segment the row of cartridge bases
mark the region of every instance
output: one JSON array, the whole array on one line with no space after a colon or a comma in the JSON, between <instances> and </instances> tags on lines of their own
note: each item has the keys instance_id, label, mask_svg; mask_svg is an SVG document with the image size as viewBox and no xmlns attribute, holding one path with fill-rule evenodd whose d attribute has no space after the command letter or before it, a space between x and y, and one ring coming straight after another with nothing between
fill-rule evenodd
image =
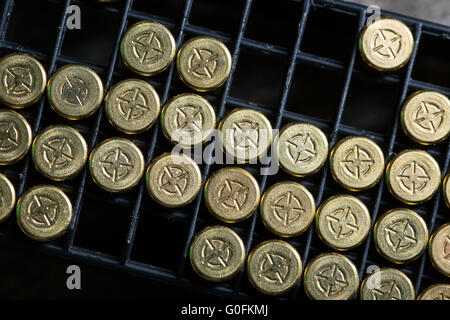
<instances>
[{"instance_id":1,"label":"row of cartridge bases","mask_svg":"<svg viewBox=\"0 0 450 320\"><path fill-rule=\"evenodd\" d=\"M354 196L342 194L326 199L316 211L314 197L302 184L291 181L279 182L269 187L261 197L257 180L248 171L234 165L214 172L204 186L205 205L216 218L228 223L241 221L251 216L258 208L264 225L276 235L290 237L300 235L315 221L316 231L324 243L335 250L348 250L362 244L370 232L371 220L369 212L363 202ZM396 263L408 263L420 257L428 244L430 258L436 269L450 277L450 224L442 225L430 238L425 221L411 209L399 208L387 212L378 219L373 229L374 242L379 252L387 259ZM72 208L69 198L55 186L41 185L27 190L19 199L16 206L17 220L21 229L33 239L45 241L57 238L63 234L71 222ZM87 160L87 147L82 135L70 126L56 125L42 130L32 142L32 160L38 171L50 179L60 180L72 178L81 170ZM162 205L170 207L182 206L192 201L201 189L201 174L198 165L189 156L166 153L154 159L147 169L146 178L147 189L152 198ZM238 272L244 263L245 249L241 239L230 227L214 226L199 232L191 244L190 257L193 268L201 276L212 281L227 280ZM144 161L140 149L130 141L123 138L111 138L102 142L91 151L89 166L92 178L103 189L113 192L128 190L138 183L144 173ZM258 245L249 255L247 266L250 280L258 290L268 294L282 294L292 288L299 279L302 269L300 257L295 248L282 240L271 240ZM355 295L359 282L356 268L350 260L339 253L322 254L311 261L305 271L304 287L310 297L317 299L348 299ZM358 187L350 184L353 178L360 183L356 173L363 177L376 168L375 162L355 164L357 158L372 159L374 154L381 152L373 141L362 137L351 137L340 140L330 154L330 167L336 181L353 191ZM410 155L394 172L398 155L387 165L386 180L390 181L389 174L399 173L401 178L392 180L403 192L415 170L434 168L431 174L421 172L426 179L412 180L411 184L436 181L440 184L439 166L425 151L413 150L399 155ZM388 298L409 299L414 297L414 289L407 276L395 269L382 269L381 276L398 284L397 292L367 289L362 285L360 293L362 298ZM1 110L0 123L12 123L17 133L10 136L14 139L31 132L26 120L13 110ZM283 128L276 139L283 140L283 133L288 132L292 138L300 135L304 144L306 135L316 142L312 129L325 136L317 127L303 123L292 123ZM0 182L3 204L1 220L6 219L15 206L14 186L1 174ZM279 153L286 152L285 162L289 157L290 143L295 144L295 139L286 139L286 144L280 143ZM312 158L298 163L296 174L280 161L282 168L296 176L305 165L311 164ZM434 297L443 292L448 292L448 284L431 288ZM447 179L443 183L444 200L449 198ZM426 188L420 184L415 192L419 193ZM368 186L373 186L380 177L376 177ZM309 156L304 147L299 152ZM244 108L231 113L250 111ZM307 176L316 169L301 174ZM333 163L341 164L333 170ZM373 161L384 161L382 156ZM318 157L319 148L313 157ZM431 297L429 293L420 297ZM432 193L422 199L428 199Z\"/></svg>"},{"instance_id":2,"label":"row of cartridge bases","mask_svg":"<svg viewBox=\"0 0 450 320\"><path fill-rule=\"evenodd\" d=\"M369 138L354 136L339 141L330 152L326 135L316 126L306 123L289 123L274 136L270 122L263 113L250 109L235 109L220 120L216 140L225 154L240 163L251 162L263 156L272 144L272 155L283 170L296 177L310 176L322 168L329 156L330 172L339 184L351 191L365 190L376 185L385 171L387 184L391 193L405 204L416 204L429 200L438 190L442 180L439 165L429 153L418 149L405 150L392 157L385 169L385 158L380 148ZM159 96L151 85L140 79L126 79L114 85L103 99L103 82L91 68L79 65L67 65L58 69L48 81L43 67L35 58L22 54L11 54L0 59L0 100L8 106L17 108L29 106L39 100L46 87L49 104L60 115L73 121L92 115L103 102L108 120L117 129L126 134L140 133L150 129L159 118L162 130L168 140L183 148L191 148L209 141L216 126L215 110L207 100L198 95L189 93L178 95L169 100L161 111ZM347 250L362 244L370 232L371 218L363 202L351 195L337 195L325 200L316 210L314 198L304 185L287 180L270 186L261 197L257 181L248 171L236 166L230 166L213 173L204 186L205 205L215 217L226 223L238 222L248 218L259 208L261 218L267 229L278 236L289 237L300 235L315 221L316 231L324 243L335 250ZM25 118L14 110L0 110L0 164L10 164L22 159L31 147L32 160L37 170L48 178L59 181L73 178L81 171L88 159L88 148L83 136L76 130L66 125L55 125L44 129L32 140L31 129ZM373 229L374 241L379 252L387 259L396 263L408 263L423 255L426 245L434 268L450 277L450 225L446 224L437 229L430 238L425 221L411 209L398 208L385 213L377 220ZM25 191L16 203L15 189L6 176L0 175L0 187L2 198L0 221L5 221L15 207L18 224L25 234L36 240L47 241L59 237L67 230L72 218L72 206L69 198L58 187L47 185L35 186ZM166 153L152 160L145 174L148 193L159 204L169 207L178 207L193 202L202 188L202 177L197 163L187 155ZM193 268L201 277L213 281L223 281L231 278L242 268L245 260L245 248L239 236L228 227L214 225L198 233L191 244L190 257ZM136 186L144 174L144 158L139 148L126 138L110 138L99 143L90 154L88 163L92 179L100 187L111 192L124 192ZM273 240L258 244L248 256L247 269L250 282L261 292L274 295L285 293L294 287L303 273L301 258L296 249L285 241ZM232 58L223 42L208 37L196 37L183 44L177 54L177 70L182 81L195 91L208 91L221 86L229 76ZM176 46L170 31L160 24L144 20L130 27L123 37L120 48L123 60L129 69L143 76L150 76L165 70L174 59ZM401 113L401 124L406 134L420 144L436 144L446 139L450 131L450 104L448 98L438 92L419 91L406 98ZM359 278L354 264L340 253L322 254L310 261L304 271L304 287L308 296L314 299L350 299L358 292ZM381 19L361 32L360 51L367 64L381 71L392 70L406 64L413 44L407 27L397 20ZM415 295L411 281L399 270L383 267L378 274L382 280L374 285L372 275L362 281L360 291L361 299L414 299ZM450 298L449 284L431 286L419 296L425 299ZM449 206L448 174L441 184L444 200ZM393 46L386 55L379 41L389 37Z\"/></svg>"}]
</instances>

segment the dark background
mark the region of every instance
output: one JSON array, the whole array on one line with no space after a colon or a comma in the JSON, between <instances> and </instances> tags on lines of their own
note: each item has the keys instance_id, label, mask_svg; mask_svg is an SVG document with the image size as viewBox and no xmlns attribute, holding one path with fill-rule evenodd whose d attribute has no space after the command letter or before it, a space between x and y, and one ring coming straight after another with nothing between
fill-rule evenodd
<instances>
[{"instance_id":1,"label":"dark background","mask_svg":"<svg viewBox=\"0 0 450 320\"><path fill-rule=\"evenodd\" d=\"M69 255L64 258L45 254L40 251L40 246L22 235L16 224L14 215L0 226L0 298L163 298L217 299L211 293L221 296L214 285L200 279L192 270L187 260L182 275L182 287L151 280L124 268L106 269L107 263L98 262L97 255L115 259L120 258L138 189L119 196L100 191L87 174L86 182L74 244L75 248L84 248L94 255L89 264ZM297 62L285 109L321 126L328 135L331 131L342 94L346 69L357 37L358 17L344 10L333 10L332 6L317 0L310 10L300 50L307 54ZM234 100L227 101L225 108L228 112L241 103L249 103L264 110L273 124L280 104L280 100L303 6L303 1L257 1L253 3L244 37L260 44L260 48L242 46L229 94ZM338 140L352 132L372 137L386 150L399 103L406 68L390 74L396 81L385 80L386 75L370 70L362 61L358 53L342 117L342 129L337 136ZM139 217L139 221L130 258L145 265L152 265L176 272L185 246L194 206L171 210L156 205L144 191ZM81 30L66 30L57 67L65 64L64 56L91 65L104 78L107 71L119 28L123 1L105 4L94 1L76 1L81 9ZM62 1L50 0L16 0L6 34L7 47L0 46L2 55L14 51L14 44L31 49L47 63L48 55L52 53L61 15ZM194 0L188 21L190 25L217 30L232 53L244 6L244 1ZM412 78L450 90L450 40L447 30L447 38L431 33L423 33L412 73ZM131 10L156 16L168 25L176 38L185 1L165 0L135 0ZM98 113L86 120L70 122L58 117L45 102L40 128L55 123L67 123L75 127L90 141ZM20 175L27 160L30 164L24 187L50 182L37 173L30 161L25 159L14 165L0 170L9 176L17 189L22 181ZM252 246L266 239L275 238L264 227L258 218L253 226L252 219L232 226L245 240L253 227ZM438 210L436 226L449 220L448 212L441 200L437 209L433 200L415 209L429 222L433 211ZM268 178L267 185L287 179L303 182L315 195L323 177L322 170L311 177L297 180L281 172L276 176ZM72 264L80 265L82 275L82 290L66 290L66 267ZM240 273L238 282L228 281L225 288L238 287L237 291L251 297L264 298L248 283L245 273ZM431 283L448 281L426 261L423 279L419 286L420 291ZM207 211L202 202L195 229L196 233L208 225L219 224ZM110 84L135 75L125 68L119 54ZM102 116L97 141L120 134ZM401 205L384 187L379 213ZM328 172L322 199L345 191L334 182ZM445 165L445 156L448 143L444 142L436 146L424 148L436 156L441 165ZM174 71L167 97L190 90L179 81ZM81 177L59 185L75 201ZM399 129L394 152L410 147L419 147L407 138ZM391 266L370 246L367 265ZM132 137L134 142L146 152L151 140L151 131ZM168 71L149 79L160 94L164 92ZM309 258L328 250L313 233ZM371 209L374 205L377 187L357 195ZM302 256L308 242L308 232L291 240ZM402 268L415 283L421 259ZM171 149L159 131L154 156ZM357 265L364 253L363 245L346 253ZM204 95L218 108L223 88ZM34 106L20 112L35 124L38 107ZM308 55L323 57L332 67L315 63ZM295 293L281 298L305 298L302 287ZM194 36L194 32L185 32L184 41ZM127 26L140 20L135 17L128 20ZM57 247L64 243L65 237L54 242ZM276 50L265 50L264 45ZM282 125L292 120L284 119ZM221 166L213 166L213 172Z\"/></svg>"}]
</instances>

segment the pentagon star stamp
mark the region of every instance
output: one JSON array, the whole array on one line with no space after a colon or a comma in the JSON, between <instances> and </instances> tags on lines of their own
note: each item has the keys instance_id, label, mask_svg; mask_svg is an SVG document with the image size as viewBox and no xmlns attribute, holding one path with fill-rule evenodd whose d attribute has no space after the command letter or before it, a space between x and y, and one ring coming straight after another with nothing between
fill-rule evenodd
<instances>
[{"instance_id":1,"label":"pentagon star stamp","mask_svg":"<svg viewBox=\"0 0 450 320\"><path fill-rule=\"evenodd\" d=\"M444 179L442 185L442 191L444 200L448 208L449 207L450 209L450 185L449 180L450 182L450 173L447 173L447 174Z\"/></svg>"},{"instance_id":2,"label":"pentagon star stamp","mask_svg":"<svg viewBox=\"0 0 450 320\"><path fill-rule=\"evenodd\" d=\"M14 53L5 56L0 59L0 101L5 104L11 107L18 108L26 107L32 105L40 99L44 92L47 81L47 77L45 69L39 61L33 57L27 54L18 53Z\"/></svg>"},{"instance_id":3,"label":"pentagon star stamp","mask_svg":"<svg viewBox=\"0 0 450 320\"><path fill-rule=\"evenodd\" d=\"M441 174L438 162L430 155L426 151L412 149L401 151L390 160L386 168L386 182L391 194L401 201L407 204L416 204L424 202L428 200L436 193L439 188L441 180Z\"/></svg>"},{"instance_id":4,"label":"pentagon star stamp","mask_svg":"<svg viewBox=\"0 0 450 320\"><path fill-rule=\"evenodd\" d=\"M190 246L189 255L191 265L198 275L210 281L218 282L228 280L237 274L242 268L245 258L245 249L244 244L238 234L229 228L221 226L212 226L204 229L195 236Z\"/></svg>"},{"instance_id":5,"label":"pentagon star stamp","mask_svg":"<svg viewBox=\"0 0 450 320\"><path fill-rule=\"evenodd\" d=\"M387 259L395 263L405 263L413 261L422 255L426 249L428 238L428 230L425 221L417 213L408 209L401 208L390 210L379 217L374 227L374 240L377 250Z\"/></svg>"},{"instance_id":6,"label":"pentagon star stamp","mask_svg":"<svg viewBox=\"0 0 450 320\"><path fill-rule=\"evenodd\" d=\"M247 263L247 274L250 281L257 290L268 295L281 295L291 290L296 285L300 278L303 269L301 259L296 249L286 242L279 240L269 240L259 244L250 252Z\"/></svg>"},{"instance_id":7,"label":"pentagon star stamp","mask_svg":"<svg viewBox=\"0 0 450 320\"><path fill-rule=\"evenodd\" d=\"M142 152L134 143L127 139L121 138L109 138L97 145L91 153L89 159L89 167L92 178L97 185L103 189L110 192L121 192L130 190L138 184L144 173L144 160Z\"/></svg>"},{"instance_id":8,"label":"pentagon star stamp","mask_svg":"<svg viewBox=\"0 0 450 320\"><path fill-rule=\"evenodd\" d=\"M318 171L325 164L328 154L328 141L324 133L318 127L305 123L289 123L282 128L275 139L275 145L279 163L282 169L292 175L300 177L310 175Z\"/></svg>"},{"instance_id":9,"label":"pentagon star stamp","mask_svg":"<svg viewBox=\"0 0 450 320\"><path fill-rule=\"evenodd\" d=\"M195 161L188 156L181 153L179 154L164 153L152 160L147 169L145 177L147 189L150 196L158 203L163 206L172 208L186 205L192 202L198 194L201 188L202 181L200 169Z\"/></svg>"},{"instance_id":10,"label":"pentagon star stamp","mask_svg":"<svg viewBox=\"0 0 450 320\"><path fill-rule=\"evenodd\" d=\"M184 43L178 52L177 57L177 68L180 79L188 86L197 91L207 91L216 89L223 85L228 78L231 70L232 58L228 48L220 41L211 37L201 36L192 38Z\"/></svg>"},{"instance_id":11,"label":"pentagon star stamp","mask_svg":"<svg viewBox=\"0 0 450 320\"><path fill-rule=\"evenodd\" d=\"M151 128L157 122L160 112L160 98L153 86L142 80L138 79L126 79L117 83L110 89L105 98L105 112L110 123L117 129L128 134L134 134L143 132Z\"/></svg>"},{"instance_id":12,"label":"pentagon star stamp","mask_svg":"<svg viewBox=\"0 0 450 320\"><path fill-rule=\"evenodd\" d=\"M211 137L216 124L216 115L213 107L206 99L196 94L179 94L168 101L163 108L161 115L161 127L166 138L173 143L184 148L191 148L197 145L207 142Z\"/></svg>"},{"instance_id":13,"label":"pentagon star stamp","mask_svg":"<svg viewBox=\"0 0 450 320\"><path fill-rule=\"evenodd\" d=\"M264 156L271 144L273 136L272 127L270 122L264 114L255 110L244 108L237 108L228 113L220 122L218 126L218 139L221 146L226 155L233 158L240 163L255 163L260 158Z\"/></svg>"},{"instance_id":14,"label":"pentagon star stamp","mask_svg":"<svg viewBox=\"0 0 450 320\"><path fill-rule=\"evenodd\" d=\"M373 187L381 179L384 168L384 156L382 151L378 145L369 138L356 136L350 136L339 141L330 153L330 167L332 175L336 182L347 189L354 191L364 190Z\"/></svg>"},{"instance_id":15,"label":"pentagon star stamp","mask_svg":"<svg viewBox=\"0 0 450 320\"><path fill-rule=\"evenodd\" d=\"M72 208L71 201L63 191L56 187L48 185L38 185L25 191L19 199L16 208L17 221L20 228L28 237L38 241L49 241L58 238L64 234L70 225L72 218Z\"/></svg>"},{"instance_id":16,"label":"pentagon star stamp","mask_svg":"<svg viewBox=\"0 0 450 320\"><path fill-rule=\"evenodd\" d=\"M402 271L392 268L382 268L379 270L366 277L361 283L359 294L361 300L415 300L415 294L414 287L411 281Z\"/></svg>"},{"instance_id":17,"label":"pentagon star stamp","mask_svg":"<svg viewBox=\"0 0 450 320\"><path fill-rule=\"evenodd\" d=\"M125 65L134 72L143 76L151 76L162 72L169 67L173 60L176 52L176 45L175 40L170 30L163 25L159 23L151 21L141 21L130 26L123 36L120 45L120 52Z\"/></svg>"},{"instance_id":18,"label":"pentagon star stamp","mask_svg":"<svg viewBox=\"0 0 450 320\"><path fill-rule=\"evenodd\" d=\"M232 223L241 221L250 217L256 210L258 206L260 198L260 190L257 180L247 171L238 167L226 167L214 172L207 181L205 185L204 192L205 202L208 209L216 218L225 222Z\"/></svg>"},{"instance_id":19,"label":"pentagon star stamp","mask_svg":"<svg viewBox=\"0 0 450 320\"><path fill-rule=\"evenodd\" d=\"M403 104L401 112L401 122L403 130L410 138L419 143L424 145L435 144L445 139L450 133L450 100L445 96L439 92L422 90L424 91L418 91L410 95Z\"/></svg>"},{"instance_id":20,"label":"pentagon star stamp","mask_svg":"<svg viewBox=\"0 0 450 320\"><path fill-rule=\"evenodd\" d=\"M261 218L264 224L269 230L275 234L287 237L299 235L305 231L311 224L314 218L315 210L315 202L311 193L302 185L295 182L286 181L277 183L270 187L263 195L261 199L260 210Z\"/></svg>"},{"instance_id":21,"label":"pentagon star stamp","mask_svg":"<svg viewBox=\"0 0 450 320\"><path fill-rule=\"evenodd\" d=\"M76 130L68 126L62 125L54 125L46 128L39 133L34 140L31 148L32 160L37 170L43 175L50 179L58 181L70 179L76 176L84 166L87 159L88 151L88 147L86 142L82 135Z\"/></svg>"},{"instance_id":22,"label":"pentagon star stamp","mask_svg":"<svg viewBox=\"0 0 450 320\"><path fill-rule=\"evenodd\" d=\"M436 270L437 270L445 276L450 277L450 222L442 225L431 235L428 246L428 253L431 261Z\"/></svg>"},{"instance_id":23,"label":"pentagon star stamp","mask_svg":"<svg viewBox=\"0 0 450 320\"><path fill-rule=\"evenodd\" d=\"M355 296L358 290L359 282L358 272L354 264L347 258L341 254L333 253L326 253L317 256L311 260L305 268L304 279L304 289L310 299L315 300L350 300Z\"/></svg>"},{"instance_id":24,"label":"pentagon star stamp","mask_svg":"<svg viewBox=\"0 0 450 320\"><path fill-rule=\"evenodd\" d=\"M0 109L0 164L5 165L15 163L24 157L28 151L31 145L32 135L31 127L26 119L18 113L14 111L5 109Z\"/></svg>"},{"instance_id":25,"label":"pentagon star stamp","mask_svg":"<svg viewBox=\"0 0 450 320\"><path fill-rule=\"evenodd\" d=\"M430 286L423 290L417 298L417 300L450 300L450 284L440 283L442 284L435 284Z\"/></svg>"},{"instance_id":26,"label":"pentagon star stamp","mask_svg":"<svg viewBox=\"0 0 450 320\"><path fill-rule=\"evenodd\" d=\"M368 236L371 224L371 220L369 212L364 203L356 197L349 195L336 195L325 200L319 207L316 212L315 219L315 226L317 233L323 242L330 247L337 250L348 250L359 246Z\"/></svg>"},{"instance_id":27,"label":"pentagon star stamp","mask_svg":"<svg viewBox=\"0 0 450 320\"><path fill-rule=\"evenodd\" d=\"M62 67L58 68L50 78L47 85L47 94L50 105L58 114L70 120L77 120L88 117L98 109L103 99L103 86L102 81L95 71L86 66L74 64L69 64Z\"/></svg>"},{"instance_id":28,"label":"pentagon star stamp","mask_svg":"<svg viewBox=\"0 0 450 320\"><path fill-rule=\"evenodd\" d=\"M366 26L361 32L359 39L359 51L364 61L371 67L379 71L390 71L398 69L405 65L409 60L413 50L414 44L413 36L410 30L404 23L399 20L388 18L381 18Z\"/></svg>"},{"instance_id":29,"label":"pentagon star stamp","mask_svg":"<svg viewBox=\"0 0 450 320\"><path fill-rule=\"evenodd\" d=\"M0 173L0 223L7 220L14 208L16 203L16 194L14 186L8 178L4 175Z\"/></svg>"}]
</instances>

